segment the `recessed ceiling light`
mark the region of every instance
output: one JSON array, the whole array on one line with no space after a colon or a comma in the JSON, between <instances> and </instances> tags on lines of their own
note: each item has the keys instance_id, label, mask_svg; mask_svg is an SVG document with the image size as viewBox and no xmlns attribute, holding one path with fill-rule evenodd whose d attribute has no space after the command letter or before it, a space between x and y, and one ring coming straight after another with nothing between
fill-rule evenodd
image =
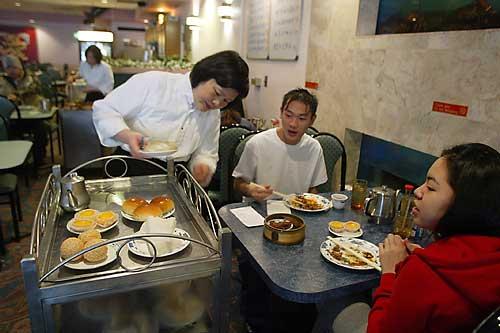
<instances>
[{"instance_id":1,"label":"recessed ceiling light","mask_svg":"<svg viewBox=\"0 0 500 333\"><path fill-rule=\"evenodd\" d=\"M104 4L107 4L108 2L108 0L102 0L100 1Z\"/></svg>"},{"instance_id":2,"label":"recessed ceiling light","mask_svg":"<svg viewBox=\"0 0 500 333\"><path fill-rule=\"evenodd\" d=\"M29 23L34 24L36 22L35 19L31 19L30 18Z\"/></svg>"},{"instance_id":3,"label":"recessed ceiling light","mask_svg":"<svg viewBox=\"0 0 500 333\"><path fill-rule=\"evenodd\" d=\"M144 24L148 24L149 22L149 20L147 19L145 19L143 20Z\"/></svg>"},{"instance_id":4,"label":"recessed ceiling light","mask_svg":"<svg viewBox=\"0 0 500 333\"><path fill-rule=\"evenodd\" d=\"M21 3L19 2L15 2L15 6L18 7L22 6L21 5Z\"/></svg>"}]
</instances>

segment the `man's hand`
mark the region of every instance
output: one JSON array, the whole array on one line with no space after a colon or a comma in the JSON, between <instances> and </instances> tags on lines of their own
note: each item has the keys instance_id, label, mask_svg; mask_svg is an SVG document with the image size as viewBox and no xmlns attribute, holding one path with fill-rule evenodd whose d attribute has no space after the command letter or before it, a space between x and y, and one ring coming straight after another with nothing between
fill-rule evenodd
<instances>
[{"instance_id":1,"label":"man's hand","mask_svg":"<svg viewBox=\"0 0 500 333\"><path fill-rule=\"evenodd\" d=\"M388 234L386 238L383 243L379 243L380 260L382 268L382 273L395 273L395 269L396 265L404 260L408 255L407 249L403 240L399 235Z\"/></svg>"},{"instance_id":2,"label":"man's hand","mask_svg":"<svg viewBox=\"0 0 500 333\"><path fill-rule=\"evenodd\" d=\"M211 173L209 167L205 164L200 163L193 166L193 177L204 187L208 186L210 182L211 178Z\"/></svg>"},{"instance_id":3,"label":"man's hand","mask_svg":"<svg viewBox=\"0 0 500 333\"><path fill-rule=\"evenodd\" d=\"M114 138L124 143L128 144L129 148L130 148L130 152L133 157L141 158L145 158L144 153L140 150L140 146L143 139L143 135L141 133L133 131L129 129L125 129L116 134Z\"/></svg>"},{"instance_id":4,"label":"man's hand","mask_svg":"<svg viewBox=\"0 0 500 333\"><path fill-rule=\"evenodd\" d=\"M259 201L263 201L273 193L273 190L270 185L261 185L253 183L251 183L247 185L247 194L254 199Z\"/></svg>"}]
</instances>

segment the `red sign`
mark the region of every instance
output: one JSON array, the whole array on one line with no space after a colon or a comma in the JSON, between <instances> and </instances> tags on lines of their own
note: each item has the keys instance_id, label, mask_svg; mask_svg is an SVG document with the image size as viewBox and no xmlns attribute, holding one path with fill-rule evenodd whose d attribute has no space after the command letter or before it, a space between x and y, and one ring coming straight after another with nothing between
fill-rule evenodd
<instances>
[{"instance_id":1,"label":"red sign","mask_svg":"<svg viewBox=\"0 0 500 333\"><path fill-rule=\"evenodd\" d=\"M442 102L434 101L433 104L432 110L436 112L440 112L445 113L466 117L468 112L468 106L452 104Z\"/></svg>"},{"instance_id":2,"label":"red sign","mask_svg":"<svg viewBox=\"0 0 500 333\"><path fill-rule=\"evenodd\" d=\"M311 89L318 89L319 85L319 83L318 82L306 81L305 83L305 87Z\"/></svg>"}]
</instances>

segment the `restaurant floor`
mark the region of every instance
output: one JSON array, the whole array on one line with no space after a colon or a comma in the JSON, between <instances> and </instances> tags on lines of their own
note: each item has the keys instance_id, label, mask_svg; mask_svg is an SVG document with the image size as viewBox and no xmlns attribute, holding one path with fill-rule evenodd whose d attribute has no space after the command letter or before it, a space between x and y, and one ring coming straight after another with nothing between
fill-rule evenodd
<instances>
[{"instance_id":1,"label":"restaurant floor","mask_svg":"<svg viewBox=\"0 0 500 333\"><path fill-rule=\"evenodd\" d=\"M9 205L0 205L0 218L3 234L8 243L6 244L7 254L0 258L2 266L0 273L0 332L5 333L15 332L17 333L30 332L30 327L27 304L24 294L24 288L22 274L20 267L20 260L29 250L30 236L23 237L19 242L9 241L13 234L12 223ZM19 188L23 217L23 221L19 224L22 236L31 232L31 227L35 212L48 175L50 171L50 157L46 157L46 163L38 171L38 179L30 178L30 187L27 188L23 178L19 180ZM231 283L232 295L230 307L230 333L247 333L245 322L239 313L240 307L240 282L236 261L233 256L233 267ZM56 156L56 164L61 162L60 156Z\"/></svg>"}]
</instances>

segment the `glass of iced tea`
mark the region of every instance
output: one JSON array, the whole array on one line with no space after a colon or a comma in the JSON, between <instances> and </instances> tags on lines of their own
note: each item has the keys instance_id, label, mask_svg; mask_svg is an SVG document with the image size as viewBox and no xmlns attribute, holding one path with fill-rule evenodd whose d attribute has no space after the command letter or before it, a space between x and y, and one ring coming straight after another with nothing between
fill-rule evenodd
<instances>
[{"instance_id":1,"label":"glass of iced tea","mask_svg":"<svg viewBox=\"0 0 500 333\"><path fill-rule=\"evenodd\" d=\"M368 189L368 182L365 180L361 179L358 179L354 180L352 185L352 189L351 208L357 210L361 209L363 208Z\"/></svg>"}]
</instances>

